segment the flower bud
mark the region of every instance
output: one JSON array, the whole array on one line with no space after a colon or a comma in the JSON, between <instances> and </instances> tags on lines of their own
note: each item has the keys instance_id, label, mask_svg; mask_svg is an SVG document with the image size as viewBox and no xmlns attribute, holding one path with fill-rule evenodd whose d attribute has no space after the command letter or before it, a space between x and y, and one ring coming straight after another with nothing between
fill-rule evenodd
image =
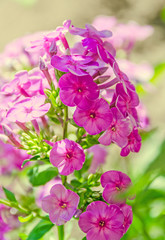
<instances>
[{"instance_id":1,"label":"flower bud","mask_svg":"<svg viewBox=\"0 0 165 240\"><path fill-rule=\"evenodd\" d=\"M51 56L52 58L52 56L57 54L57 47L55 39L54 39L51 44L49 50L49 52Z\"/></svg>"}]
</instances>

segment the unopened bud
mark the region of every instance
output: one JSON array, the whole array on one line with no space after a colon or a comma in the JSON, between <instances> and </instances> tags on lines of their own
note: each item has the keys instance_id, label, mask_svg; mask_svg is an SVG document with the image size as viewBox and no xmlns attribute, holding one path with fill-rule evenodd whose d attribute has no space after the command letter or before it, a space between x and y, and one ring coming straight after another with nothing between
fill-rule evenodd
<instances>
[{"instance_id":1,"label":"unopened bud","mask_svg":"<svg viewBox=\"0 0 165 240\"><path fill-rule=\"evenodd\" d=\"M43 58L41 57L40 56L39 63L39 67L41 71L44 71L48 69L47 65Z\"/></svg>"},{"instance_id":2,"label":"unopened bud","mask_svg":"<svg viewBox=\"0 0 165 240\"><path fill-rule=\"evenodd\" d=\"M50 52L51 57L57 54L57 47L55 39L54 39L51 44L49 50L49 54Z\"/></svg>"},{"instance_id":3,"label":"unopened bud","mask_svg":"<svg viewBox=\"0 0 165 240\"><path fill-rule=\"evenodd\" d=\"M101 197L100 196L100 193L98 192L93 192L92 195L92 197L97 198Z\"/></svg>"},{"instance_id":4,"label":"unopened bud","mask_svg":"<svg viewBox=\"0 0 165 240\"><path fill-rule=\"evenodd\" d=\"M82 212L82 210L81 209L77 209L74 215L75 218L79 218Z\"/></svg>"},{"instance_id":5,"label":"unopened bud","mask_svg":"<svg viewBox=\"0 0 165 240\"><path fill-rule=\"evenodd\" d=\"M105 75L107 76L100 76L95 79L94 82L98 84L104 83L106 81L110 78L110 75Z\"/></svg>"},{"instance_id":6,"label":"unopened bud","mask_svg":"<svg viewBox=\"0 0 165 240\"><path fill-rule=\"evenodd\" d=\"M87 201L89 203L93 202L93 199L92 198L88 198Z\"/></svg>"}]
</instances>

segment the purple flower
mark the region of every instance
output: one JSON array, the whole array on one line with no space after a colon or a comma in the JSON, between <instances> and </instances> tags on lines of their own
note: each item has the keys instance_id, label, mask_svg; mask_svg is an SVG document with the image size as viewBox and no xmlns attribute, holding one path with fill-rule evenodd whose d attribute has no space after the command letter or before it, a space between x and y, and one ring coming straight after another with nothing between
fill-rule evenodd
<instances>
[{"instance_id":1,"label":"purple flower","mask_svg":"<svg viewBox=\"0 0 165 240\"><path fill-rule=\"evenodd\" d=\"M70 190L66 189L63 185L59 184L57 184L53 186L50 191L50 195L47 196L42 199L42 207L45 212L49 213L49 217L52 222L57 225L63 225L63 224L71 219L75 213L77 209L79 202L79 197L77 194Z\"/></svg>"},{"instance_id":2,"label":"purple flower","mask_svg":"<svg viewBox=\"0 0 165 240\"><path fill-rule=\"evenodd\" d=\"M86 235L87 240L106 240L110 239L115 240L120 240L123 235L124 230L123 227L124 217L122 212L119 207L115 205L110 205L109 207L106 203L99 201L95 201L97 202L93 202L87 207L86 212L82 213L80 216L79 222L79 226L83 232L87 233L87 237Z\"/></svg>"},{"instance_id":3,"label":"purple flower","mask_svg":"<svg viewBox=\"0 0 165 240\"><path fill-rule=\"evenodd\" d=\"M134 128L130 135L128 137L128 144L123 148L122 149L120 155L124 157L125 157L131 152L129 151L134 152L139 152L141 147L141 137L138 133L138 129L136 128Z\"/></svg>"},{"instance_id":4,"label":"purple flower","mask_svg":"<svg viewBox=\"0 0 165 240\"><path fill-rule=\"evenodd\" d=\"M95 145L91 147L88 150L88 152L93 154L93 157L91 165L89 169L90 174L91 173L95 173L97 169L100 165L105 163L105 160L108 153L106 149L105 148L98 145Z\"/></svg>"},{"instance_id":5,"label":"purple flower","mask_svg":"<svg viewBox=\"0 0 165 240\"><path fill-rule=\"evenodd\" d=\"M67 33L70 26L71 22L72 21L68 20L64 22L62 27L57 27L55 31L45 33L41 33L38 39L34 41L31 41L31 47L30 45L27 49L26 47L26 51L32 52L35 51L41 51L42 49L43 54L41 55L44 55L45 51L48 55L52 55L51 54L52 43L54 46L55 41L57 41L61 40L61 37Z\"/></svg>"},{"instance_id":6,"label":"purple flower","mask_svg":"<svg viewBox=\"0 0 165 240\"><path fill-rule=\"evenodd\" d=\"M136 108L139 104L139 99L137 93L133 90L128 88L124 89L124 87L122 83L118 83L116 86L116 98L117 96L116 102L116 106L123 115L125 117L129 116L128 115L134 119L134 125L136 125L139 121L136 109L135 106Z\"/></svg>"},{"instance_id":7,"label":"purple flower","mask_svg":"<svg viewBox=\"0 0 165 240\"><path fill-rule=\"evenodd\" d=\"M83 70L86 70L96 68L97 65L98 67L98 63L93 61L93 58L89 56L73 55L64 55L61 57L57 56L53 56L51 60L51 65L55 68L63 72L70 72L76 75L81 76L88 74Z\"/></svg>"},{"instance_id":8,"label":"purple flower","mask_svg":"<svg viewBox=\"0 0 165 240\"><path fill-rule=\"evenodd\" d=\"M112 108L111 110L113 114L113 119L109 127L106 131L98 140L100 143L104 145L108 145L112 142L116 143L118 146L122 148L123 147L128 143L128 135L131 133L132 129L132 125L129 119L127 118L123 118L122 114L116 109L118 108Z\"/></svg>"},{"instance_id":9,"label":"purple flower","mask_svg":"<svg viewBox=\"0 0 165 240\"><path fill-rule=\"evenodd\" d=\"M59 81L60 93L60 98L63 103L68 106L76 106L83 107L85 103L85 107L86 107L88 100L94 100L98 98L99 94L98 88L96 83L92 81L94 80L93 79L90 75L78 76L74 75L71 73L67 73L62 76Z\"/></svg>"},{"instance_id":10,"label":"purple flower","mask_svg":"<svg viewBox=\"0 0 165 240\"><path fill-rule=\"evenodd\" d=\"M7 115L7 119L12 122L16 122L17 121L22 122L22 123L31 121L36 119L37 118L42 116L47 113L50 107L50 104L48 103L44 104L45 100L45 97L43 96L33 96L35 97L27 98L17 103L8 111Z\"/></svg>"},{"instance_id":11,"label":"purple flower","mask_svg":"<svg viewBox=\"0 0 165 240\"><path fill-rule=\"evenodd\" d=\"M84 128L89 134L94 135L106 130L110 124L112 120L112 114L110 110L109 105L104 99L98 99L92 102L90 109L84 110L77 108L75 112L74 113L73 118L77 125L84 127Z\"/></svg>"},{"instance_id":12,"label":"purple flower","mask_svg":"<svg viewBox=\"0 0 165 240\"><path fill-rule=\"evenodd\" d=\"M50 153L50 161L54 166L58 168L60 174L64 175L68 175L72 173L75 170L80 170L82 167L85 160L85 154L81 146L72 140L64 139L65 140L58 141L55 143Z\"/></svg>"},{"instance_id":13,"label":"purple flower","mask_svg":"<svg viewBox=\"0 0 165 240\"><path fill-rule=\"evenodd\" d=\"M124 227L124 233L126 233L132 223L133 218L132 207L126 204L124 204L120 206L120 210L123 212L124 218L124 225L123 223Z\"/></svg>"},{"instance_id":14,"label":"purple flower","mask_svg":"<svg viewBox=\"0 0 165 240\"><path fill-rule=\"evenodd\" d=\"M120 194L124 192L132 183L131 180L126 174L119 171L115 171L111 170L113 171L108 171L104 173L101 177L100 181L103 188L104 188L103 193L103 197L105 201L111 204L116 203L125 203L125 199L120 199Z\"/></svg>"},{"instance_id":15,"label":"purple flower","mask_svg":"<svg viewBox=\"0 0 165 240\"><path fill-rule=\"evenodd\" d=\"M89 24L86 24L85 27L85 29L83 29L75 27L72 25L70 30L68 31L72 34L75 35L79 35L86 38L91 38L95 39L100 40L100 38L108 38L112 36L112 32L107 30L98 31L95 27Z\"/></svg>"}]
</instances>

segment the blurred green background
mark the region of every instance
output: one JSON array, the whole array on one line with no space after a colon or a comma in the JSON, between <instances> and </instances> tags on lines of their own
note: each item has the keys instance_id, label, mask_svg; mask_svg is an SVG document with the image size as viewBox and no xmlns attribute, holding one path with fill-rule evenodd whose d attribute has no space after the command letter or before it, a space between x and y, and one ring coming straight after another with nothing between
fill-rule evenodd
<instances>
[{"instance_id":1,"label":"blurred green background","mask_svg":"<svg viewBox=\"0 0 165 240\"><path fill-rule=\"evenodd\" d=\"M134 221L130 229L123 239L132 240L151 240L149 239L161 240L165 239L165 106L165 26L165 0L82 0L63 0L59 1L55 0L0 0L0 27L1 31L0 46L0 51L2 51L6 44L14 39L22 36L28 33L44 30L50 30L54 29L66 19L71 19L73 24L79 27L83 27L87 23L91 23L96 16L101 15L115 16L122 24L132 20L142 25L152 25L154 28L154 34L143 42L137 43L132 55L130 59L137 63L144 61L148 61L155 68L155 73L152 79L153 86L148 93L142 96L143 101L146 106L151 123L151 131L142 135L143 141L141 152L137 154L132 154L126 158L119 157L119 149L113 145L110 149L110 152L105 169L119 169L129 174L133 181L135 186L132 190L136 194L136 198L132 203L134 211ZM67 239L81 239L80 236L85 236L77 229L75 223L72 229L68 222L66 226L73 236Z\"/></svg>"}]
</instances>

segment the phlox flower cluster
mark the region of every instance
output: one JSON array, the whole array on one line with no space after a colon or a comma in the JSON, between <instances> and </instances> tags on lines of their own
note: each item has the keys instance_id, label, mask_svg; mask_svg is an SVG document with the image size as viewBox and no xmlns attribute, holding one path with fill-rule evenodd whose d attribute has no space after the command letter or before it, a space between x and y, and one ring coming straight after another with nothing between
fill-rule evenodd
<instances>
[{"instance_id":1,"label":"phlox flower cluster","mask_svg":"<svg viewBox=\"0 0 165 240\"><path fill-rule=\"evenodd\" d=\"M41 178L37 183L33 183L34 178L29 174L39 175L38 168L45 164L50 166L55 178L49 176L44 171L43 177L46 183L39 195L37 203L49 216L51 222L58 226L63 225L73 217L79 219L79 227L86 235L87 240L99 239L106 240L110 239L119 240L127 231L132 222L132 207L126 204L127 198L127 191L132 185L131 179L126 174L119 171L108 171L102 174L101 165L105 163L108 151L105 147L115 143L120 149L120 155L125 157L132 152L139 152L141 147L141 138L138 131L143 126L147 126L147 120L144 115L139 118L138 109L142 108L134 84L133 77L129 78L126 73L121 70L120 63L116 58L116 49L122 48L129 53L137 40L141 40L150 35L152 30L148 27L144 27L144 31L131 37L126 34L127 30L120 31L122 26L118 26L114 18L108 24L108 30L97 28L87 23L84 28L78 28L72 25L70 20L65 21L62 26L51 32L39 33L26 37L14 42L6 48L5 52L1 57L0 64L4 66L5 59L11 56L15 57L18 62L22 64L22 69L14 73L13 77L8 79L4 78L0 93L0 133L7 143L14 145L18 151L24 149L32 158L28 160L27 155L22 153L16 155L19 160L14 159L7 171L5 162L0 172L5 173L10 172L14 167L19 169L28 161L36 161L37 170L33 170L33 165L28 173L30 177L30 181L35 187L41 181L44 186ZM139 26L131 23L128 28L136 33ZM66 38L70 34L76 43L72 47ZM92 187L98 187L101 183L104 192L94 191ZM68 134L68 128L76 127L75 133ZM5 149L12 155L12 151L7 145ZM13 45L18 48L18 54L12 49ZM62 126L63 134L56 134ZM8 226L4 225L4 232L8 231ZM99 25L97 18L93 25ZM75 175L76 179L72 179L71 175ZM36 211L38 217L40 211ZM0 223L2 218L0 213ZM67 178L69 174L69 183ZM56 124L60 125L59 129ZM111 32L111 27L114 33Z\"/></svg>"}]
</instances>

